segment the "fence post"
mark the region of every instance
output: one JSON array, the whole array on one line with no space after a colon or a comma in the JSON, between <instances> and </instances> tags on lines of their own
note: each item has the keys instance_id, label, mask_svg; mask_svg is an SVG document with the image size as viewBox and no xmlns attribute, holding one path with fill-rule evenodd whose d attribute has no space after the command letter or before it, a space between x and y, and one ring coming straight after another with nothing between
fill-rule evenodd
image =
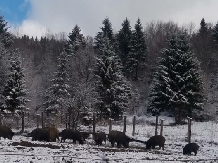
<instances>
[{"instance_id":1,"label":"fence post","mask_svg":"<svg viewBox=\"0 0 218 163\"><path fill-rule=\"evenodd\" d=\"M155 137L158 133L157 131L158 123L158 115L156 115L156 119L155 132Z\"/></svg>"},{"instance_id":2,"label":"fence post","mask_svg":"<svg viewBox=\"0 0 218 163\"><path fill-rule=\"evenodd\" d=\"M96 123L96 113L93 113L93 135L95 135L95 129L96 125L95 127Z\"/></svg>"},{"instance_id":3,"label":"fence post","mask_svg":"<svg viewBox=\"0 0 218 163\"><path fill-rule=\"evenodd\" d=\"M41 125L43 129L44 127L44 112L41 112Z\"/></svg>"},{"instance_id":4,"label":"fence post","mask_svg":"<svg viewBox=\"0 0 218 163\"><path fill-rule=\"evenodd\" d=\"M2 115L0 110L0 125L2 125Z\"/></svg>"},{"instance_id":5,"label":"fence post","mask_svg":"<svg viewBox=\"0 0 218 163\"><path fill-rule=\"evenodd\" d=\"M30 114L29 110L27 113L27 120L29 123Z\"/></svg>"},{"instance_id":6,"label":"fence post","mask_svg":"<svg viewBox=\"0 0 218 163\"><path fill-rule=\"evenodd\" d=\"M135 129L136 119L136 115L134 115L133 118L133 130L132 134L134 137L135 133Z\"/></svg>"},{"instance_id":7,"label":"fence post","mask_svg":"<svg viewBox=\"0 0 218 163\"><path fill-rule=\"evenodd\" d=\"M164 119L161 119L161 126L160 135L163 135L163 125Z\"/></svg>"},{"instance_id":8,"label":"fence post","mask_svg":"<svg viewBox=\"0 0 218 163\"><path fill-rule=\"evenodd\" d=\"M24 130L24 111L22 111L22 127L21 131L23 134Z\"/></svg>"},{"instance_id":9,"label":"fence post","mask_svg":"<svg viewBox=\"0 0 218 163\"><path fill-rule=\"evenodd\" d=\"M65 117L66 129L68 128L68 118L67 113L65 113Z\"/></svg>"},{"instance_id":10,"label":"fence post","mask_svg":"<svg viewBox=\"0 0 218 163\"><path fill-rule=\"evenodd\" d=\"M191 122L192 118L188 117L187 116L188 120L188 143L192 142L191 141Z\"/></svg>"},{"instance_id":11,"label":"fence post","mask_svg":"<svg viewBox=\"0 0 218 163\"><path fill-rule=\"evenodd\" d=\"M109 118L109 134L111 132L112 128L112 120L113 119Z\"/></svg>"},{"instance_id":12,"label":"fence post","mask_svg":"<svg viewBox=\"0 0 218 163\"><path fill-rule=\"evenodd\" d=\"M69 111L68 123L68 127L69 129L72 128L71 123L71 111Z\"/></svg>"},{"instance_id":13,"label":"fence post","mask_svg":"<svg viewBox=\"0 0 218 163\"><path fill-rule=\"evenodd\" d=\"M123 133L127 132L126 131L126 116L127 118L126 113L124 113L124 124Z\"/></svg>"},{"instance_id":14,"label":"fence post","mask_svg":"<svg viewBox=\"0 0 218 163\"><path fill-rule=\"evenodd\" d=\"M19 129L19 117L16 117L17 129Z\"/></svg>"},{"instance_id":15,"label":"fence post","mask_svg":"<svg viewBox=\"0 0 218 163\"><path fill-rule=\"evenodd\" d=\"M38 113L37 115L37 128L39 128L39 119L40 115Z\"/></svg>"}]
</instances>

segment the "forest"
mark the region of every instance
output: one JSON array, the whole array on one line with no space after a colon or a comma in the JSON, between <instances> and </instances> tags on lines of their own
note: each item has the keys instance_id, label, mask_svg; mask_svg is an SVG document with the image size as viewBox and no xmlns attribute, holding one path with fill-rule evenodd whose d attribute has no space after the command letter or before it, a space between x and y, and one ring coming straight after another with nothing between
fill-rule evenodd
<instances>
[{"instance_id":1,"label":"forest","mask_svg":"<svg viewBox=\"0 0 218 163\"><path fill-rule=\"evenodd\" d=\"M33 115L43 112L49 117L49 114L62 114L69 113L74 122L88 123L91 119L94 112L100 120L111 118L118 120L122 119L124 114L135 114L139 116L149 114L155 115L166 114L175 118L175 124L181 124L188 115L198 121L216 120L218 112L216 96L217 92L218 38L218 22L215 26L202 18L199 30L191 23L186 26L180 26L174 22L152 21L143 26L140 19L136 20L134 27L131 27L130 22L126 17L121 24L121 28L115 32L111 23L108 17L102 21L102 25L95 37L88 36L84 36L79 25L75 25L69 34L63 33L54 34L49 32L40 38L10 33L7 21L1 15L0 20L0 97L1 114L8 114L6 113L19 114L22 112L28 112Z\"/></svg>"}]
</instances>

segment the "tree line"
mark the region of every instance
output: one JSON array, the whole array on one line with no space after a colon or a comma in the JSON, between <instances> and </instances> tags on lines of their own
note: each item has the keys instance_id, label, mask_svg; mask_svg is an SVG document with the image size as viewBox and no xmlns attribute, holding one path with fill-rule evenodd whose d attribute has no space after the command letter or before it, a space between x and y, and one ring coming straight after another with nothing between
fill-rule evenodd
<instances>
[{"instance_id":1,"label":"tree line","mask_svg":"<svg viewBox=\"0 0 218 163\"><path fill-rule=\"evenodd\" d=\"M16 36L8 32L7 23L1 15L0 20L0 44L1 54L0 58L1 66L0 73L1 109L2 113L6 113L10 112L19 114L20 112L29 111L34 114L41 110L48 114L63 114L67 113L76 122L80 120L86 120L91 118L94 112L99 119L106 119L111 118L118 120L122 118L124 113L131 114L149 114L158 115L162 112L166 112L170 115L174 116L176 124L182 123L185 117L189 116L205 120L212 117L217 110L214 107L217 86L216 85L216 68L218 63L216 58L218 39L218 23L214 26L202 19L198 30L194 30L193 24L182 28L173 22L150 22L143 28L139 18L132 29L129 19L125 18L118 32L114 32L110 21L108 17L102 21L102 26L94 38L82 35L80 27L77 24L67 36L64 33L54 34L49 33L40 38L34 38L26 35L20 36Z\"/></svg>"}]
</instances>

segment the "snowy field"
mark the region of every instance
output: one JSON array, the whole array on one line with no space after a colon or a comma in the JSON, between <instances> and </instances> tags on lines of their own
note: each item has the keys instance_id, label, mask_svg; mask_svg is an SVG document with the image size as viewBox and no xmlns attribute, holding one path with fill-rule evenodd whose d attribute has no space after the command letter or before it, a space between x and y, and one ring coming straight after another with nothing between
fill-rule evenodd
<instances>
[{"instance_id":1,"label":"snowy field","mask_svg":"<svg viewBox=\"0 0 218 163\"><path fill-rule=\"evenodd\" d=\"M76 162L91 163L97 163L106 162L113 163L118 162L125 163L123 162L138 163L163 163L167 162L178 163L184 162L201 163L218 163L218 124L214 122L192 122L192 142L196 142L200 147L197 156L192 155L188 156L182 154L182 150L187 142L185 141L187 136L187 125L175 126L164 126L164 132L163 134L166 139L165 150L159 150L158 147L156 149L146 150L144 144L135 142L131 142L129 148L112 148L109 142L100 146L95 145L94 142L90 136L85 145L73 144L71 140L66 140L66 143L54 142L50 142L46 143L37 141L31 141L31 137L19 136L14 136L12 140L5 139L1 138L0 145L0 163L7 163L15 162L26 163L66 163ZM135 138L143 141L154 135L154 128L156 127L150 124L156 120L153 116L149 118L140 118L136 127L136 133L134 137ZM108 134L108 126L97 126L95 131L104 131ZM112 129L122 131L124 127L121 125L113 125ZM131 136L132 132L132 126L130 123L127 127L127 135ZM167 125L173 121L171 119L164 117L164 124ZM132 121L129 117L127 121ZM31 131L33 129L27 129L27 131Z\"/></svg>"}]
</instances>

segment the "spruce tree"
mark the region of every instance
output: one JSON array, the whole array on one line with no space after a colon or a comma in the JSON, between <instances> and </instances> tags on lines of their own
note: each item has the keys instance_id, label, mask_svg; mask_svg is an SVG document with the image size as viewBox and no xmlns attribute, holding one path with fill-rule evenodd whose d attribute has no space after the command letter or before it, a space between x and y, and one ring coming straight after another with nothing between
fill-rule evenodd
<instances>
[{"instance_id":1,"label":"spruce tree","mask_svg":"<svg viewBox=\"0 0 218 163\"><path fill-rule=\"evenodd\" d=\"M67 43L66 48L65 48L68 53L70 51L70 47L70 46L74 48L72 49L71 50L73 50L74 52L79 51L77 50L81 47L84 47L85 45L85 39L83 35L82 33L81 35L81 30L79 26L77 25L75 25L75 26L70 34L69 34Z\"/></svg>"},{"instance_id":2,"label":"spruce tree","mask_svg":"<svg viewBox=\"0 0 218 163\"><path fill-rule=\"evenodd\" d=\"M117 55L114 52L112 46L110 46L109 40L106 36L102 41L99 50L99 57L97 58L97 62L95 74L97 79L96 87L97 93L98 91L99 96L97 104L98 112L101 116L101 117L108 118L113 118L117 120L122 118L123 112L127 111L129 103L129 99L131 95L131 89L125 78L122 74L121 69L120 62Z\"/></svg>"},{"instance_id":3,"label":"spruce tree","mask_svg":"<svg viewBox=\"0 0 218 163\"><path fill-rule=\"evenodd\" d=\"M212 38L215 43L218 44L218 23L213 27L212 32Z\"/></svg>"},{"instance_id":4,"label":"spruce tree","mask_svg":"<svg viewBox=\"0 0 218 163\"><path fill-rule=\"evenodd\" d=\"M7 23L4 19L3 16L0 15L0 42L2 42L5 47L6 48L10 47L12 45L13 41L12 35L8 32L8 28L10 27L7 27Z\"/></svg>"},{"instance_id":5,"label":"spruce tree","mask_svg":"<svg viewBox=\"0 0 218 163\"><path fill-rule=\"evenodd\" d=\"M101 31L97 33L96 37L95 38L95 48L98 49L99 49L99 47L101 43L103 38L107 37L107 38L112 46L114 46L115 42L114 36L112 28L112 25L109 19L110 18L105 18L102 23L103 25L103 27L101 27Z\"/></svg>"},{"instance_id":6,"label":"spruce tree","mask_svg":"<svg viewBox=\"0 0 218 163\"><path fill-rule=\"evenodd\" d=\"M203 98L204 100L203 91L201 77L199 71L199 64L195 58L190 48L190 47L186 33L180 33L182 34L175 35L168 41L169 47L163 50L161 59L156 73L155 74L153 83L149 94L148 107L148 111L153 113L154 115L158 115L162 111L169 111L175 118L175 122L178 124L182 123L182 120L188 116L192 117L197 111L202 110Z\"/></svg>"},{"instance_id":7,"label":"spruce tree","mask_svg":"<svg viewBox=\"0 0 218 163\"><path fill-rule=\"evenodd\" d=\"M49 113L53 112L54 113L62 113L67 110L68 104L68 98L70 97L68 81L67 64L68 60L68 56L66 52L64 50L58 57L58 59L57 72L54 73L54 77L51 81L51 85L46 91L46 100L44 104L43 103L46 112Z\"/></svg>"},{"instance_id":8,"label":"spruce tree","mask_svg":"<svg viewBox=\"0 0 218 163\"><path fill-rule=\"evenodd\" d=\"M128 70L131 75L132 76L133 76L135 80L138 80L138 74L140 69L141 69L145 62L146 56L146 50L147 48L143 31L142 25L140 21L140 19L138 19L135 25L135 28L132 33L131 47L131 51L128 56L127 63Z\"/></svg>"},{"instance_id":9,"label":"spruce tree","mask_svg":"<svg viewBox=\"0 0 218 163\"><path fill-rule=\"evenodd\" d=\"M127 18L123 21L122 26L122 27L118 33L117 37L119 52L118 52L123 66L124 74L128 75L127 74L128 65L126 64L127 62L128 57L131 50L131 45L132 33L130 23L130 22Z\"/></svg>"},{"instance_id":10,"label":"spruce tree","mask_svg":"<svg viewBox=\"0 0 218 163\"><path fill-rule=\"evenodd\" d=\"M8 77L8 79L4 88L3 93L4 101L5 101L3 109L6 111L9 111L13 113L17 112L19 113L26 110L26 106L24 105L30 100L26 99L27 90L25 88L25 82L23 70L21 67L21 60L18 55L18 51L16 50L15 50L11 52L10 67L10 71Z\"/></svg>"},{"instance_id":11,"label":"spruce tree","mask_svg":"<svg viewBox=\"0 0 218 163\"><path fill-rule=\"evenodd\" d=\"M205 20L203 17L200 23L200 25L199 34L203 37L205 37L206 36L208 31L207 24L206 25Z\"/></svg>"},{"instance_id":12,"label":"spruce tree","mask_svg":"<svg viewBox=\"0 0 218 163\"><path fill-rule=\"evenodd\" d=\"M2 92L2 89L4 86L5 81L6 77L6 63L7 65L6 61L6 57L7 51L4 46L3 43L0 42L0 92Z\"/></svg>"}]
</instances>

